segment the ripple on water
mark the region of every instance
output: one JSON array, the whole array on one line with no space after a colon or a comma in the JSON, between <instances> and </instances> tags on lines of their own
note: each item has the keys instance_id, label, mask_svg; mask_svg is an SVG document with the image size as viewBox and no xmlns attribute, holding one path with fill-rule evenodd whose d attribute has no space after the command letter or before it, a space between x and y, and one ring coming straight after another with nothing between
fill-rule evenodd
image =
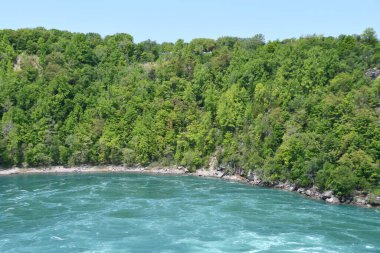
<instances>
[{"instance_id":1,"label":"ripple on water","mask_svg":"<svg viewBox=\"0 0 380 253\"><path fill-rule=\"evenodd\" d=\"M0 252L49 252L57 250L61 252L186 252L380 252L380 210L358 208L349 206L334 206L303 198L296 194L244 185L233 182L184 176L161 176L111 173L107 174L66 175L20 175L0 178Z\"/></svg>"}]
</instances>

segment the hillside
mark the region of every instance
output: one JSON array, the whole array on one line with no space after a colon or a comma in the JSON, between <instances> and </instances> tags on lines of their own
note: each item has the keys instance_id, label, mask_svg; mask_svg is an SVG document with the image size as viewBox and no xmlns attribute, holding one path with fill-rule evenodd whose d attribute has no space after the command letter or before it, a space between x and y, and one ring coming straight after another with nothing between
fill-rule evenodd
<instances>
[{"instance_id":1,"label":"hillside","mask_svg":"<svg viewBox=\"0 0 380 253\"><path fill-rule=\"evenodd\" d=\"M105 164L147 165L151 163L165 165L177 164L194 169L208 166L211 159L226 171L238 171L246 175L252 171L268 182L292 182L301 187L317 186L323 190L333 190L337 196L345 196L357 191L380 193L380 77L380 44L373 29L367 29L360 35L342 35L337 37L310 36L301 38L266 42L261 34L248 38L223 37L218 39L195 39L188 43L181 41L158 44L152 41L133 43L133 37L127 34L117 34L103 38L95 33L84 34L38 28L0 31L0 167L28 167L58 165Z\"/></svg>"}]
</instances>

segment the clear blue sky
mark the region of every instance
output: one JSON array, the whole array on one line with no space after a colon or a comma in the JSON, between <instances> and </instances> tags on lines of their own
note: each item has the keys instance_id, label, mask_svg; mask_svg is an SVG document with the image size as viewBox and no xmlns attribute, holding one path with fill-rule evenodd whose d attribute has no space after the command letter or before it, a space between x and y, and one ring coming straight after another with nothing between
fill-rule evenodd
<instances>
[{"instance_id":1,"label":"clear blue sky","mask_svg":"<svg viewBox=\"0 0 380 253\"><path fill-rule=\"evenodd\" d=\"M54 28L78 32L95 32L104 35L124 32L131 34L137 43L150 38L158 42L169 41L173 42L180 38L186 41L199 37L216 38L223 36L249 37L259 33L263 33L267 40L283 39L313 34L319 34L336 36L340 34L360 34L366 27L373 27L380 35L380 0L216 0L123 0L1 0L0 29L9 28L13 29L42 26L48 28Z\"/></svg>"}]
</instances>

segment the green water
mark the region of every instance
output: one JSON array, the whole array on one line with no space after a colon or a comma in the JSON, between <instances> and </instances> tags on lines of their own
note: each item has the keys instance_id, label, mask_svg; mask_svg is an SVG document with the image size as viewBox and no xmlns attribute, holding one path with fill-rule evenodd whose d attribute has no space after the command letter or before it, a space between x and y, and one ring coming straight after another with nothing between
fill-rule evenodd
<instances>
[{"instance_id":1,"label":"green water","mask_svg":"<svg viewBox=\"0 0 380 253\"><path fill-rule=\"evenodd\" d=\"M82 174L78 175L24 175L0 177L0 252L346 252L380 252L380 211L376 209L367 209L350 206L335 206L307 199L295 194L275 190L260 188L214 179L208 179L186 176L163 176L128 174Z\"/></svg>"}]
</instances>

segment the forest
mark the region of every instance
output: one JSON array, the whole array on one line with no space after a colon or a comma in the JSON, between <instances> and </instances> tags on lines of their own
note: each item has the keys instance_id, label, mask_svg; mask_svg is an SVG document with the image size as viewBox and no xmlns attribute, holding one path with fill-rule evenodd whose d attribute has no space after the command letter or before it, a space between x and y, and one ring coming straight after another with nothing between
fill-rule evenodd
<instances>
[{"instance_id":1,"label":"forest","mask_svg":"<svg viewBox=\"0 0 380 253\"><path fill-rule=\"evenodd\" d=\"M181 165L193 170L208 166L211 158L216 158L221 169L233 171L254 172L267 182L291 182L301 187L316 186L323 190L331 190L339 196L347 196L356 191L372 192L380 195L380 77L380 43L374 30L369 28L359 35L342 35L335 37L315 35L266 42L263 35L259 34L249 38L223 37L216 39L201 38L186 42L180 39L173 43L157 43L151 40L135 43L131 35L122 33L103 37L95 33L75 33L53 29L35 28L34 29L0 30L0 167L40 167L56 165L70 166L111 164L128 166L167 165Z\"/></svg>"}]
</instances>

